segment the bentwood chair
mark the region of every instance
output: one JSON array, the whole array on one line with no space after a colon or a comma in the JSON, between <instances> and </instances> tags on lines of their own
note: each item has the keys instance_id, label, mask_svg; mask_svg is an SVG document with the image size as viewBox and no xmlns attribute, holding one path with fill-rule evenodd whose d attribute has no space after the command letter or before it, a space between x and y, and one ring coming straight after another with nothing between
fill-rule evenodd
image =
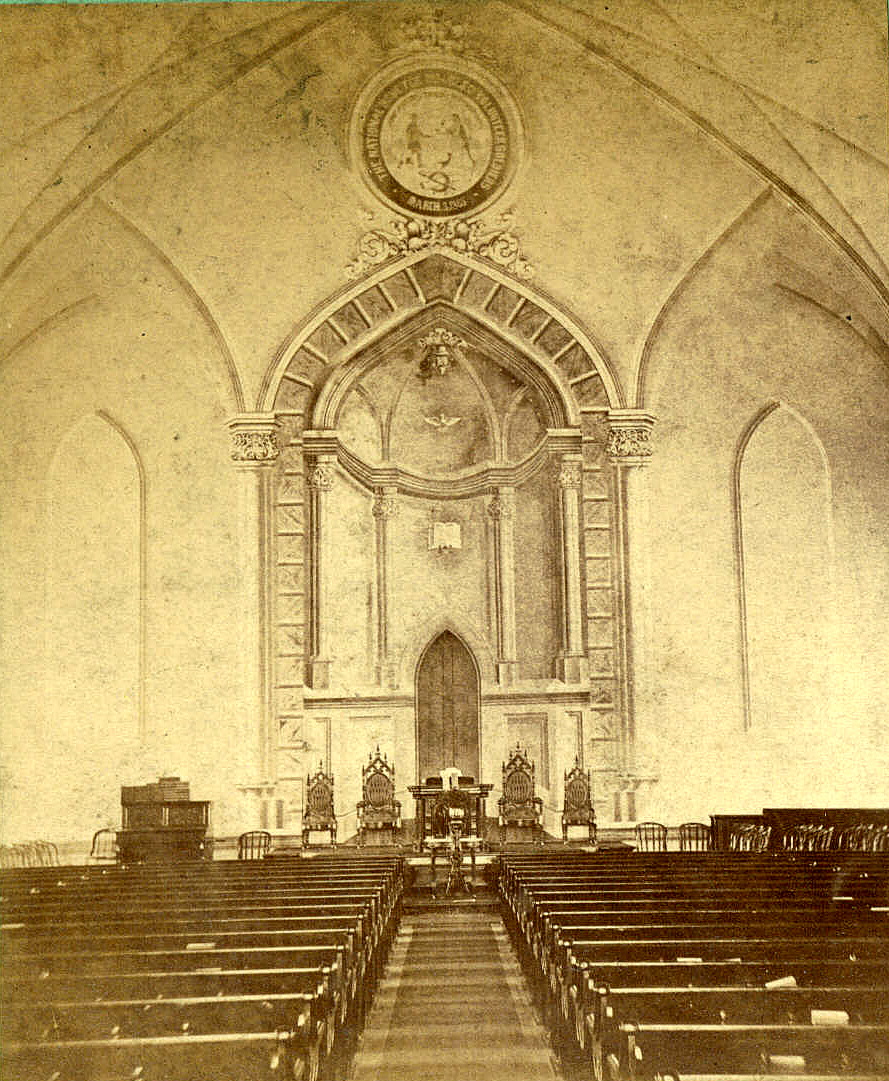
<instances>
[{"instance_id":1,"label":"bentwood chair","mask_svg":"<svg viewBox=\"0 0 889 1081\"><path fill-rule=\"evenodd\" d=\"M661 823L650 821L636 823L635 830L636 847L638 851L653 852L667 852L667 827Z\"/></svg>"},{"instance_id":2,"label":"bentwood chair","mask_svg":"<svg viewBox=\"0 0 889 1081\"><path fill-rule=\"evenodd\" d=\"M271 846L271 836L268 831L260 830L254 830L241 834L238 841L238 860L246 860L263 859L268 853Z\"/></svg>"},{"instance_id":3,"label":"bentwood chair","mask_svg":"<svg viewBox=\"0 0 889 1081\"><path fill-rule=\"evenodd\" d=\"M118 857L116 830L109 828L104 828L94 832L89 859L96 862L116 861Z\"/></svg>"},{"instance_id":4,"label":"bentwood chair","mask_svg":"<svg viewBox=\"0 0 889 1081\"><path fill-rule=\"evenodd\" d=\"M710 850L711 834L710 827L702 823L696 822L686 822L679 826L679 837L680 851L706 851Z\"/></svg>"}]
</instances>

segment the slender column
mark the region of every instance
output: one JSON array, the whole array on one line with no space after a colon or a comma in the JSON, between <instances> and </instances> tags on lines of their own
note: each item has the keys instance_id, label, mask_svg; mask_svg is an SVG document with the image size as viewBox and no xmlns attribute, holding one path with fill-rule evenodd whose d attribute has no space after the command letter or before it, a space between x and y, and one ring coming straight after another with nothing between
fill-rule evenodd
<instances>
[{"instance_id":1,"label":"slender column","mask_svg":"<svg viewBox=\"0 0 889 1081\"><path fill-rule=\"evenodd\" d=\"M515 603L515 563L514 540L515 493L512 487L499 487L487 508L492 525L494 564L494 593L497 639L497 654L498 682L502 685L512 684L517 678L516 626Z\"/></svg>"},{"instance_id":2,"label":"slender column","mask_svg":"<svg viewBox=\"0 0 889 1081\"><path fill-rule=\"evenodd\" d=\"M272 470L278 455L275 414L245 413L232 418L228 423L231 440L231 456L239 482L239 545L242 625L240 635L242 663L244 775L240 789L258 798L269 784L271 767L270 742L272 734L271 669L271 495Z\"/></svg>"},{"instance_id":3,"label":"slender column","mask_svg":"<svg viewBox=\"0 0 889 1081\"><path fill-rule=\"evenodd\" d=\"M329 687L330 675L329 622L330 577L332 556L328 534L330 530L329 510L330 496L335 476L336 458L328 454L319 454L307 465L310 500L311 619L311 658L309 664L309 683L314 688Z\"/></svg>"},{"instance_id":4,"label":"slender column","mask_svg":"<svg viewBox=\"0 0 889 1081\"><path fill-rule=\"evenodd\" d=\"M583 647L580 554L580 494L582 479L582 457L572 454L562 456L559 477L559 496L562 549L561 555L563 608L562 613L562 646L557 665L558 678L566 682L580 682L588 676L588 661Z\"/></svg>"},{"instance_id":5,"label":"slender column","mask_svg":"<svg viewBox=\"0 0 889 1081\"><path fill-rule=\"evenodd\" d=\"M650 713L651 689L648 662L651 640L649 527L645 468L651 457L650 434L656 418L640 410L612 410L609 414L610 431L608 454L614 470L618 568L617 585L621 616L620 622L621 718L622 765L626 769L635 770L639 723Z\"/></svg>"},{"instance_id":6,"label":"slender column","mask_svg":"<svg viewBox=\"0 0 889 1081\"><path fill-rule=\"evenodd\" d=\"M389 524L398 514L397 488L388 486L376 490L372 510L375 522L376 574L376 655L375 674L377 685L394 685L394 677L389 654L389 592L391 577L391 557L389 541Z\"/></svg>"}]
</instances>

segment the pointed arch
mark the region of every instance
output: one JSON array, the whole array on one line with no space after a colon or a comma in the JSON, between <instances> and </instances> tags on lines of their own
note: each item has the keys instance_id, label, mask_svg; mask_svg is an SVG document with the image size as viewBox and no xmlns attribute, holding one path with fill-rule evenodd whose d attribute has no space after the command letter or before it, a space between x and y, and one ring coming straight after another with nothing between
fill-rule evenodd
<instances>
[{"instance_id":1,"label":"pointed arch","mask_svg":"<svg viewBox=\"0 0 889 1081\"><path fill-rule=\"evenodd\" d=\"M449 632L459 639L473 658L478 670L480 685L496 683L496 660L482 630L474 627L468 618L453 619L448 615L434 617L416 622L405 629L404 638L406 644L398 657L396 668L399 686L408 686L412 684L424 652L430 643L445 632Z\"/></svg>"},{"instance_id":2,"label":"pointed arch","mask_svg":"<svg viewBox=\"0 0 889 1081\"><path fill-rule=\"evenodd\" d=\"M47 772L68 778L75 791L84 788L84 800L69 816L70 826L79 836L116 817L114 794L122 772L131 768L145 742L145 468L135 442L119 421L101 409L80 417L60 438L45 477L46 538L44 591L45 657L45 730L40 736Z\"/></svg>"},{"instance_id":3,"label":"pointed arch","mask_svg":"<svg viewBox=\"0 0 889 1081\"><path fill-rule=\"evenodd\" d=\"M742 687L745 730L753 727L761 710L758 706L758 684L767 680L765 656L775 669L793 654L790 643L813 671L821 667L822 700L831 697L830 642L834 617L835 547L832 514L832 484L829 458L813 426L803 414L787 403L775 399L765 404L743 430L734 455L732 480L736 589L738 601ZM775 441L785 456L771 452L764 455L768 470L750 459L751 447L763 437L769 427L786 418L790 425ZM793 550L796 590L792 599L788 572L769 545L767 523L781 517L781 550ZM776 626L788 640L787 652L779 658L773 642L764 646ZM749 479L745 489L744 469L758 469L759 475ZM793 446L795 432L804 433L804 439ZM823 551L817 559L811 553L819 543ZM764 511L762 493L769 493L769 505ZM814 674L810 681L813 690L820 683ZM803 584L799 581L805 571L811 575ZM792 670L786 674L788 683L795 677ZM819 634L827 643L816 643ZM795 674L800 684L807 682ZM794 457L788 468L787 457Z\"/></svg>"},{"instance_id":4,"label":"pointed arch","mask_svg":"<svg viewBox=\"0 0 889 1081\"><path fill-rule=\"evenodd\" d=\"M461 638L446 628L427 643L420 656L416 671L416 735L418 780L454 764L465 774L478 778L481 758L480 733L480 679L476 659Z\"/></svg>"},{"instance_id":5,"label":"pointed arch","mask_svg":"<svg viewBox=\"0 0 889 1081\"><path fill-rule=\"evenodd\" d=\"M669 313L701 268L709 262L715 253L725 246L741 227L760 207L764 206L772 194L772 188L766 187L744 208L696 258L684 271L657 313L644 342L637 369L636 389L635 393L637 408L645 408L647 400L649 369L655 342Z\"/></svg>"},{"instance_id":6,"label":"pointed arch","mask_svg":"<svg viewBox=\"0 0 889 1081\"><path fill-rule=\"evenodd\" d=\"M617 408L625 406L625 396L611 362L600 342L543 292L517 280L485 262L462 253L435 250L410 254L383 264L322 303L286 337L263 379L257 399L257 410L281 411L280 391L283 379L305 385L297 410L304 413L311 403L311 390L336 367L391 332L411 315L439 300L471 318L546 373L547 378L559 388L572 414L591 408Z\"/></svg>"}]
</instances>

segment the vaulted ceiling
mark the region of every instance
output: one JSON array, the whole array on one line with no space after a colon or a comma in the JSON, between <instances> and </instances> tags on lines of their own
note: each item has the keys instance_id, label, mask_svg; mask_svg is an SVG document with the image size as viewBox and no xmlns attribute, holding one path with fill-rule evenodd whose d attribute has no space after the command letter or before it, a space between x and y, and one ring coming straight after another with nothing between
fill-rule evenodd
<instances>
[{"instance_id":1,"label":"vaulted ceiling","mask_svg":"<svg viewBox=\"0 0 889 1081\"><path fill-rule=\"evenodd\" d=\"M361 234L390 220L349 168L345 135L349 111L362 85L392 57L393 30L418 6L406 4L242 4L6 7L0 13L0 57L7 102L0 120L0 296L6 315L0 328L0 359L96 298L117 298L139 276L181 296L209 336L232 408L250 408L257 400L271 365L297 324L344 286ZM462 22L473 62L493 72L515 98L526 126L526 160L501 207L514 209L515 228L539 288L579 319L615 369L628 405L665 314L697 267L739 234L769 219L769 259L785 258L787 285L834 312L852 308L882 349L889 333L889 218L887 211L886 12L881 0L812 5L778 0L487 1L446 5L448 17ZM775 221L780 216L811 239L808 251L775 245Z\"/></svg>"}]
</instances>

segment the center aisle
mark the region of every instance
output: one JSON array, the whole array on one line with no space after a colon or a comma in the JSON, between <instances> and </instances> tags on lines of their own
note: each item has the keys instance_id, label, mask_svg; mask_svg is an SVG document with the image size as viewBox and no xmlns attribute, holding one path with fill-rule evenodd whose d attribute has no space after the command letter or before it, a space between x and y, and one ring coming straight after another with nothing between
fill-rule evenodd
<instances>
[{"instance_id":1,"label":"center aisle","mask_svg":"<svg viewBox=\"0 0 889 1081\"><path fill-rule=\"evenodd\" d=\"M501 919L495 912L466 912L444 910L404 916L350 1073L350 1081L559 1081L560 1075L543 1031L533 1013L525 981Z\"/></svg>"}]
</instances>

